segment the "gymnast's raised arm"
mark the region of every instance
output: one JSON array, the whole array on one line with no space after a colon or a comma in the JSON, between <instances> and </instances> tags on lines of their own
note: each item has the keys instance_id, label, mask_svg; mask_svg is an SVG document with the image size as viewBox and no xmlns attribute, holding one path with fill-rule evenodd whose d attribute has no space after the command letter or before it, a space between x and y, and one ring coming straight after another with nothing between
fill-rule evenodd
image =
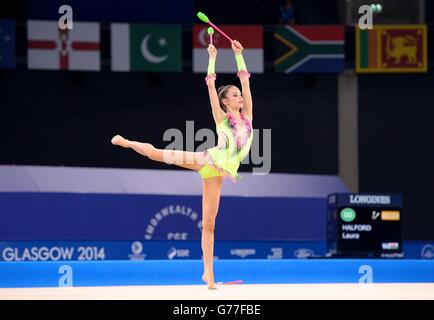
<instances>
[{"instance_id":1,"label":"gymnast's raised arm","mask_svg":"<svg viewBox=\"0 0 434 320\"><path fill-rule=\"evenodd\" d=\"M217 53L217 50L214 45L210 44L207 49L209 54L209 61L206 79L212 111L213 116L215 123L220 123L226 116L225 112L221 109L218 96L215 85L216 76L215 69L215 65Z\"/></svg>"},{"instance_id":2,"label":"gymnast's raised arm","mask_svg":"<svg viewBox=\"0 0 434 320\"><path fill-rule=\"evenodd\" d=\"M249 79L250 75L247 70L242 53L243 48L240 42L234 40L231 45L234 52L238 70L238 75L242 87L242 91L244 106L242 110L243 114L251 121L253 120L253 108L252 95L251 95Z\"/></svg>"}]
</instances>

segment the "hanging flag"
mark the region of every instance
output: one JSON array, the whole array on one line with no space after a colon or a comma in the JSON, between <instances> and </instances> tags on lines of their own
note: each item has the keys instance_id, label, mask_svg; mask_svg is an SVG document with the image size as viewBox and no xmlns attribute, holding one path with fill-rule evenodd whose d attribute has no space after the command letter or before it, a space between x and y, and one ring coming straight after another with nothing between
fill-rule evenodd
<instances>
[{"instance_id":1,"label":"hanging flag","mask_svg":"<svg viewBox=\"0 0 434 320\"><path fill-rule=\"evenodd\" d=\"M0 68L16 68L16 43L15 22L12 20L0 20Z\"/></svg>"},{"instance_id":2,"label":"hanging flag","mask_svg":"<svg viewBox=\"0 0 434 320\"><path fill-rule=\"evenodd\" d=\"M378 25L371 29L362 30L356 26L356 70L358 73L387 72L427 72L428 68L427 55L427 29L426 25Z\"/></svg>"},{"instance_id":3,"label":"hanging flag","mask_svg":"<svg viewBox=\"0 0 434 320\"><path fill-rule=\"evenodd\" d=\"M58 25L58 21L45 21L29 20L27 23L28 47L28 69L35 69L70 70L79 70L100 71L100 23L80 22L74 21L73 29L69 30L61 30Z\"/></svg>"},{"instance_id":4,"label":"hanging flag","mask_svg":"<svg viewBox=\"0 0 434 320\"><path fill-rule=\"evenodd\" d=\"M259 25L219 25L219 27L233 39L239 41L243 46L243 55L248 71L252 73L264 73L263 43L263 27ZM193 72L198 73L206 73L207 71L209 58L207 48L210 42L207 32L208 25L193 25ZM215 30L213 37L213 43L216 47L218 51L216 62L216 73L237 73L237 67L233 51L230 42Z\"/></svg>"},{"instance_id":5,"label":"hanging flag","mask_svg":"<svg viewBox=\"0 0 434 320\"><path fill-rule=\"evenodd\" d=\"M275 43L275 53L274 68L277 73L338 73L344 70L345 64L344 41L344 27L336 25L300 26L296 25L292 26L276 26L274 33Z\"/></svg>"},{"instance_id":6,"label":"hanging flag","mask_svg":"<svg viewBox=\"0 0 434 320\"><path fill-rule=\"evenodd\" d=\"M156 25L116 23L111 23L111 63L113 71L136 71L159 72L182 72L182 46L181 25Z\"/></svg>"}]
</instances>

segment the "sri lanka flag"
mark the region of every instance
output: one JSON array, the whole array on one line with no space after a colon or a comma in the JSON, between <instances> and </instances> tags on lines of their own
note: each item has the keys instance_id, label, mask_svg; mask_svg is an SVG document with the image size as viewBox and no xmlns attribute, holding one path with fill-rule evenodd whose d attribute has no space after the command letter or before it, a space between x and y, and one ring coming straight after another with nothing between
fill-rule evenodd
<instances>
[{"instance_id":1,"label":"sri lanka flag","mask_svg":"<svg viewBox=\"0 0 434 320\"><path fill-rule=\"evenodd\" d=\"M344 70L345 64L344 41L344 27L336 25L300 26L276 26L274 33L275 43L275 53L274 68L277 73L338 73Z\"/></svg>"},{"instance_id":2,"label":"sri lanka flag","mask_svg":"<svg viewBox=\"0 0 434 320\"><path fill-rule=\"evenodd\" d=\"M356 70L358 73L393 72L428 72L427 45L427 25L378 25L371 29L362 30L356 26Z\"/></svg>"},{"instance_id":3,"label":"sri lanka flag","mask_svg":"<svg viewBox=\"0 0 434 320\"><path fill-rule=\"evenodd\" d=\"M237 40L243 45L243 55L248 71L252 73L264 73L263 43L263 27L259 25L219 25L222 31L229 35L232 39ZM193 25L193 72L198 73L206 73L208 66L208 55L207 48L210 42L207 32L208 25ZM237 73L237 67L233 51L230 42L215 29L213 36L213 43L216 47L218 52L216 62L216 73Z\"/></svg>"}]
</instances>

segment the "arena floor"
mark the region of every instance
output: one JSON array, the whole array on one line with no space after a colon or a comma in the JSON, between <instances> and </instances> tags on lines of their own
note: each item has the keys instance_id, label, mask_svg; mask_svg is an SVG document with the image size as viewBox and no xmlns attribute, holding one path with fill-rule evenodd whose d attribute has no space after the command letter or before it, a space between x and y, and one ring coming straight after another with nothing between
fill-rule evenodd
<instances>
[{"instance_id":1,"label":"arena floor","mask_svg":"<svg viewBox=\"0 0 434 320\"><path fill-rule=\"evenodd\" d=\"M125 286L89 287L39 288L6 288L0 289L0 300L215 300L350 300L434 300L434 283L390 283L386 284L374 283L367 284L253 284L219 285L217 290L208 290L205 285L147 286Z\"/></svg>"}]
</instances>

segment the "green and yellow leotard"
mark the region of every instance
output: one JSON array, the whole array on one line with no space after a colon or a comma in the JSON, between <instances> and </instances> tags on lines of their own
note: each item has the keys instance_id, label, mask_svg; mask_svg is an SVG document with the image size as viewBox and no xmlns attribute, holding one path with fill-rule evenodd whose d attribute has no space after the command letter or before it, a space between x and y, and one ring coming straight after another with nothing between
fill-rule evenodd
<instances>
[{"instance_id":1,"label":"green and yellow leotard","mask_svg":"<svg viewBox=\"0 0 434 320\"><path fill-rule=\"evenodd\" d=\"M250 150L253 138L253 130L251 122L241 114L241 122L237 123L234 117L229 113L227 113L226 118L215 126L219 139L218 146L205 150L204 155L206 161L205 165L199 171L199 173L203 179L205 179L217 176L229 177L234 181L240 177L237 172L241 162L248 154Z\"/></svg>"}]
</instances>

